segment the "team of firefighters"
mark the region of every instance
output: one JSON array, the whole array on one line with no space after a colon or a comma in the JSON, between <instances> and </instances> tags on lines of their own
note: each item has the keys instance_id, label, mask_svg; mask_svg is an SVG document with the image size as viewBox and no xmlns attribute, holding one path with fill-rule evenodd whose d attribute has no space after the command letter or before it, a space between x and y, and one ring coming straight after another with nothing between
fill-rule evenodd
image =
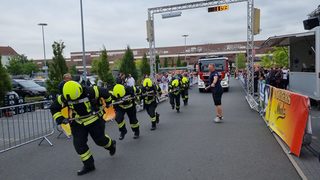
<instances>
[{"instance_id":1,"label":"team of firefighters","mask_svg":"<svg viewBox=\"0 0 320 180\"><path fill-rule=\"evenodd\" d=\"M71 80L66 82L61 86L62 90L62 94L58 96L51 106L51 112L55 121L58 125L65 124L70 124L71 130L73 137L73 145L80 158L83 163L83 168L76 173L80 176L95 170L94 161L92 154L87 144L89 134L97 145L102 147L109 151L109 155L113 156L116 151L116 141L110 138L105 132L105 122L103 119L104 109L113 106L115 111L115 117L120 133L119 140L123 140L127 133L126 122L124 118L125 114L128 116L134 139L138 139L140 134L139 126L139 122L137 118L136 102L143 101L144 108L150 117L152 131L156 130L158 124L160 120L160 115L156 110L158 102L158 98L162 92L158 85L149 78L144 78L141 88L135 86L131 87L121 84L117 84L110 90L96 86L89 87L85 87L77 82ZM180 110L180 96L182 98L184 105L188 105L188 97L189 81L187 77L180 75L173 78L169 84L169 96L172 109L176 109L179 114ZM63 117L61 110L66 107L69 109L68 118Z\"/></svg>"}]
</instances>

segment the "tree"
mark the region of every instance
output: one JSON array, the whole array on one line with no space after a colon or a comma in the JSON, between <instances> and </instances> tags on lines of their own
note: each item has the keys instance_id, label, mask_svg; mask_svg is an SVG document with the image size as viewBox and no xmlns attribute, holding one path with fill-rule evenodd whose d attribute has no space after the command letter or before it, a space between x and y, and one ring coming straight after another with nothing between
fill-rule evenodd
<instances>
[{"instance_id":1,"label":"tree","mask_svg":"<svg viewBox=\"0 0 320 180\"><path fill-rule=\"evenodd\" d=\"M142 76L146 75L150 75L150 63L149 65L148 60L146 54L144 54L140 68L141 74Z\"/></svg>"},{"instance_id":2,"label":"tree","mask_svg":"<svg viewBox=\"0 0 320 180\"><path fill-rule=\"evenodd\" d=\"M6 67L8 71L11 75L33 75L31 74L39 71L39 70L38 66L31 60L27 60L29 59L24 55L18 55L11 58L10 57L9 63Z\"/></svg>"},{"instance_id":3,"label":"tree","mask_svg":"<svg viewBox=\"0 0 320 180\"><path fill-rule=\"evenodd\" d=\"M75 75L78 74L78 69L77 71L76 65L75 65L71 66L71 67L69 71L69 72L71 75Z\"/></svg>"},{"instance_id":4,"label":"tree","mask_svg":"<svg viewBox=\"0 0 320 180\"><path fill-rule=\"evenodd\" d=\"M30 75L31 77L32 74L40 71L38 67L33 61L34 60L29 60L28 62L23 64L23 69L24 67L23 73L27 75Z\"/></svg>"},{"instance_id":5,"label":"tree","mask_svg":"<svg viewBox=\"0 0 320 180\"><path fill-rule=\"evenodd\" d=\"M134 79L136 79L138 78L138 74L134 61L134 56L132 51L129 46L128 46L124 55L121 61L120 70L120 72L125 74L126 75L131 74Z\"/></svg>"},{"instance_id":6,"label":"tree","mask_svg":"<svg viewBox=\"0 0 320 180\"><path fill-rule=\"evenodd\" d=\"M47 88L49 92L54 94L58 94L60 93L58 87L59 83L63 80L63 75L68 72L68 68L66 64L65 58L63 56L63 51L65 47L64 43L62 42L57 42L55 41L52 46L54 57L53 55L52 61L49 65L49 78L47 82Z\"/></svg>"},{"instance_id":7,"label":"tree","mask_svg":"<svg viewBox=\"0 0 320 180\"><path fill-rule=\"evenodd\" d=\"M187 66L187 62L183 62L182 65L182 67L186 67Z\"/></svg>"},{"instance_id":8,"label":"tree","mask_svg":"<svg viewBox=\"0 0 320 180\"><path fill-rule=\"evenodd\" d=\"M91 65L92 66L91 69L91 73L96 74L98 73L99 64L100 60L99 58L94 58Z\"/></svg>"},{"instance_id":9,"label":"tree","mask_svg":"<svg viewBox=\"0 0 320 180\"><path fill-rule=\"evenodd\" d=\"M273 48L272 52L270 52L266 55L261 58L261 65L266 68L270 68L274 66L279 67L288 67L289 62L288 53L288 48L278 47L274 47L276 48Z\"/></svg>"},{"instance_id":10,"label":"tree","mask_svg":"<svg viewBox=\"0 0 320 180\"><path fill-rule=\"evenodd\" d=\"M114 60L114 62L112 68L114 70L120 70L122 59L116 59L118 60Z\"/></svg>"},{"instance_id":11,"label":"tree","mask_svg":"<svg viewBox=\"0 0 320 180\"><path fill-rule=\"evenodd\" d=\"M175 66L174 59L175 58L171 58L171 67L174 67Z\"/></svg>"},{"instance_id":12,"label":"tree","mask_svg":"<svg viewBox=\"0 0 320 180\"><path fill-rule=\"evenodd\" d=\"M177 61L176 67L181 67L182 66L180 56L178 56Z\"/></svg>"},{"instance_id":13,"label":"tree","mask_svg":"<svg viewBox=\"0 0 320 180\"><path fill-rule=\"evenodd\" d=\"M266 68L271 68L273 65L271 52L268 53L268 54L261 57L261 65Z\"/></svg>"},{"instance_id":14,"label":"tree","mask_svg":"<svg viewBox=\"0 0 320 180\"><path fill-rule=\"evenodd\" d=\"M0 57L0 75L1 79L0 84L0 108L2 104L3 105L4 96L5 96L7 92L11 90L12 86L11 85L11 81L9 75L6 70L3 66L1 60L1 54Z\"/></svg>"},{"instance_id":15,"label":"tree","mask_svg":"<svg viewBox=\"0 0 320 180\"><path fill-rule=\"evenodd\" d=\"M156 73L160 72L159 71L160 59L160 57L157 53L156 58L156 63L155 61L156 65Z\"/></svg>"},{"instance_id":16,"label":"tree","mask_svg":"<svg viewBox=\"0 0 320 180\"><path fill-rule=\"evenodd\" d=\"M236 64L236 68L239 69L245 69L246 67L246 59L245 54L241 53L242 54L238 54L237 53L235 62Z\"/></svg>"},{"instance_id":17,"label":"tree","mask_svg":"<svg viewBox=\"0 0 320 180\"><path fill-rule=\"evenodd\" d=\"M110 67L107 54L107 51L104 46L103 49L99 58L98 65L97 73L100 79L103 83L105 86L106 84L111 85L115 83L115 82L114 78L110 70Z\"/></svg>"},{"instance_id":18,"label":"tree","mask_svg":"<svg viewBox=\"0 0 320 180\"><path fill-rule=\"evenodd\" d=\"M18 57L17 56L13 56L15 57L10 58L8 64L7 66L6 64L7 71L12 75L22 75L23 73L23 66Z\"/></svg>"},{"instance_id":19,"label":"tree","mask_svg":"<svg viewBox=\"0 0 320 180\"><path fill-rule=\"evenodd\" d=\"M281 67L288 67L289 61L288 52L288 48L280 47L274 47L272 55L273 53L272 59L274 62L276 66Z\"/></svg>"},{"instance_id":20,"label":"tree","mask_svg":"<svg viewBox=\"0 0 320 180\"><path fill-rule=\"evenodd\" d=\"M164 67L168 67L168 58L165 58L164 61Z\"/></svg>"}]
</instances>

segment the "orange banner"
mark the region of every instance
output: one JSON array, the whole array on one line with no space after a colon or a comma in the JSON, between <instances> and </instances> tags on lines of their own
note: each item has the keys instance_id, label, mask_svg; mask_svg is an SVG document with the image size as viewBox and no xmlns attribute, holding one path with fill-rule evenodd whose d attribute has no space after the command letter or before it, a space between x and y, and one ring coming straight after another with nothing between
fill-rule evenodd
<instances>
[{"instance_id":1,"label":"orange banner","mask_svg":"<svg viewBox=\"0 0 320 180\"><path fill-rule=\"evenodd\" d=\"M309 113L309 108L308 104L309 100L308 97L288 91L272 87L272 90L267 109L266 110L266 117L265 117L268 122L270 127L276 134L282 138L282 139L290 148L291 153L292 153L299 157L302 145L304 135Z\"/></svg>"}]
</instances>

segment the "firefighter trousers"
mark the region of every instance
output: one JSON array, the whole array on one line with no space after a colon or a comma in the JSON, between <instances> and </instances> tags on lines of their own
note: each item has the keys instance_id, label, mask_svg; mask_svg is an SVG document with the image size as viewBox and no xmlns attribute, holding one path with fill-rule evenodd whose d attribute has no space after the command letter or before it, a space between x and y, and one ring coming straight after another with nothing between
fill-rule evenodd
<instances>
[{"instance_id":1,"label":"firefighter trousers","mask_svg":"<svg viewBox=\"0 0 320 180\"><path fill-rule=\"evenodd\" d=\"M173 108L175 107L178 111L180 108L180 93L178 94L171 93L169 94L170 102L170 103Z\"/></svg>"},{"instance_id":2,"label":"firefighter trousers","mask_svg":"<svg viewBox=\"0 0 320 180\"><path fill-rule=\"evenodd\" d=\"M137 118L135 105L133 105L133 106L127 109L124 109L120 107L118 108L116 108L116 115L115 119L118 125L119 129L120 132L125 133L127 132L126 126L124 118L124 115L127 114L128 116L132 131L135 132L139 131L139 122Z\"/></svg>"},{"instance_id":3,"label":"firefighter trousers","mask_svg":"<svg viewBox=\"0 0 320 180\"><path fill-rule=\"evenodd\" d=\"M107 149L111 146L112 142L112 139L106 134L105 133L105 122L103 119L99 118L99 119L90 124L86 125L80 124L74 121L71 124L71 129L73 137L73 144L76 151L80 157L85 166L89 167L94 165L94 160L89 148L87 144L89 134L97 145L103 147Z\"/></svg>"},{"instance_id":4,"label":"firefighter trousers","mask_svg":"<svg viewBox=\"0 0 320 180\"><path fill-rule=\"evenodd\" d=\"M158 102L154 101L150 104L144 104L145 108L147 112L150 117L152 123L156 123L157 119L156 115L157 115L156 109L157 105L157 103Z\"/></svg>"},{"instance_id":5,"label":"firefighter trousers","mask_svg":"<svg viewBox=\"0 0 320 180\"><path fill-rule=\"evenodd\" d=\"M188 102L189 97L188 96L188 89L184 89L181 93L182 99L185 104L189 103Z\"/></svg>"}]
</instances>

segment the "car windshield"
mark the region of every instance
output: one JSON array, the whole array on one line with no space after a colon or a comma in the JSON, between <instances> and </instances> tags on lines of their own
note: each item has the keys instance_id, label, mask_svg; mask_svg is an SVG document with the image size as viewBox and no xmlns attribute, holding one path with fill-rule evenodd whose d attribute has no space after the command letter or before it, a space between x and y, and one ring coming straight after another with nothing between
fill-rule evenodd
<instances>
[{"instance_id":1,"label":"car windshield","mask_svg":"<svg viewBox=\"0 0 320 180\"><path fill-rule=\"evenodd\" d=\"M206 60L200 61L200 67L201 72L209 72L208 66L211 64L215 64L215 67L217 71L224 71L225 67L224 68L225 64L225 60L223 59L215 59L213 60Z\"/></svg>"},{"instance_id":2,"label":"car windshield","mask_svg":"<svg viewBox=\"0 0 320 180\"><path fill-rule=\"evenodd\" d=\"M26 88L36 87L40 87L40 85L39 85L33 81L31 80L25 80L21 81L17 81L19 84Z\"/></svg>"},{"instance_id":3,"label":"car windshield","mask_svg":"<svg viewBox=\"0 0 320 180\"><path fill-rule=\"evenodd\" d=\"M35 83L43 87L47 86L46 85L44 81L35 81Z\"/></svg>"}]
</instances>

